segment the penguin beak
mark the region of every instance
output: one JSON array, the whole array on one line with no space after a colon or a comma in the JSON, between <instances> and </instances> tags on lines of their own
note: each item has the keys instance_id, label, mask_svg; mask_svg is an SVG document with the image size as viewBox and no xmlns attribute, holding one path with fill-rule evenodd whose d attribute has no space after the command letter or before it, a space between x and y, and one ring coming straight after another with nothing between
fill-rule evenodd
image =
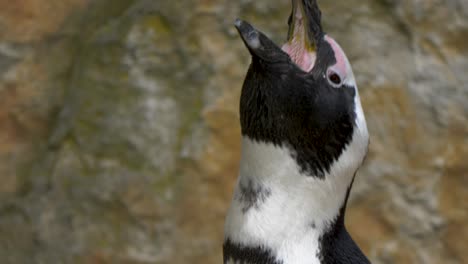
<instances>
[{"instance_id":1,"label":"penguin beak","mask_svg":"<svg viewBox=\"0 0 468 264\"><path fill-rule=\"evenodd\" d=\"M235 25L245 45L248 49L253 57L263 60L263 61L273 63L288 60L288 55L271 40L267 37L261 32L254 28L252 25L245 21L238 19L235 21Z\"/></svg>"},{"instance_id":2,"label":"penguin beak","mask_svg":"<svg viewBox=\"0 0 468 264\"><path fill-rule=\"evenodd\" d=\"M288 21L289 26L287 42L286 45L300 45L306 51L315 52L317 43L323 35L321 24L321 14L316 0L292 0L292 12Z\"/></svg>"},{"instance_id":3,"label":"penguin beak","mask_svg":"<svg viewBox=\"0 0 468 264\"><path fill-rule=\"evenodd\" d=\"M247 22L237 19L235 25L245 44L254 58L259 58L266 62L292 61L305 72L310 72L315 64L316 58L316 50L318 45L323 39L324 35L321 25L321 13L317 4L317 0L292 0L292 12L288 22L289 26L287 42L280 48L271 40Z\"/></svg>"},{"instance_id":4,"label":"penguin beak","mask_svg":"<svg viewBox=\"0 0 468 264\"><path fill-rule=\"evenodd\" d=\"M288 21L289 26L287 42L283 45L282 49L286 52L299 68L306 72L310 72L314 66L316 59L316 52L318 44L323 38L324 33L323 33L321 25L321 13L318 7L316 0L292 0L292 11Z\"/></svg>"},{"instance_id":5,"label":"penguin beak","mask_svg":"<svg viewBox=\"0 0 468 264\"><path fill-rule=\"evenodd\" d=\"M236 27L242 39L247 47L251 52L254 50L259 49L261 44L260 41L260 35L258 31L251 25L249 23L239 19L236 19L235 23L235 27Z\"/></svg>"}]
</instances>

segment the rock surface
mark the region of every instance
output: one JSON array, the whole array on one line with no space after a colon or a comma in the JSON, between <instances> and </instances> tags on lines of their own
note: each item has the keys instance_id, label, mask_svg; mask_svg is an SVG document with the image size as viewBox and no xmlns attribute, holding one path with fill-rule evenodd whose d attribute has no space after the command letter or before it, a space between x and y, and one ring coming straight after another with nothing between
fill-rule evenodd
<instances>
[{"instance_id":1,"label":"rock surface","mask_svg":"<svg viewBox=\"0 0 468 264\"><path fill-rule=\"evenodd\" d=\"M290 4L288 0L229 1L225 0L94 0L27 0L0 2L0 263L221 263L221 248L224 217L236 177L239 154L238 99L249 57L231 23L237 17L245 18L280 43L286 35L286 21ZM371 135L370 151L353 190L347 221L351 232L374 263L468 263L468 188L468 74L468 3L463 0L364 0L354 1L321 1L325 27L344 47L354 67Z\"/></svg>"}]
</instances>

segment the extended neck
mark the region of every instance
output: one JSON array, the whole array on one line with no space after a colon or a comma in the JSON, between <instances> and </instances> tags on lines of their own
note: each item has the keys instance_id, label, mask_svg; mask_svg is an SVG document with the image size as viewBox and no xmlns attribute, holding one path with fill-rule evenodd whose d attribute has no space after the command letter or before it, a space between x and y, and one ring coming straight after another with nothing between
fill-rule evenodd
<instances>
[{"instance_id":1,"label":"extended neck","mask_svg":"<svg viewBox=\"0 0 468 264\"><path fill-rule=\"evenodd\" d=\"M284 263L301 263L300 260L309 260L309 263L320 263L321 241L331 229L334 232L346 232L340 218L344 216L344 210L348 192L355 173L361 161L356 161L351 157L354 151L351 145L335 163L324 179L303 174L293 157L294 153L286 147L277 146L267 143L257 142L243 137L240 173L232 204L227 217L225 229L226 241L232 244L248 248L259 248L270 253L273 258Z\"/></svg>"}]
</instances>

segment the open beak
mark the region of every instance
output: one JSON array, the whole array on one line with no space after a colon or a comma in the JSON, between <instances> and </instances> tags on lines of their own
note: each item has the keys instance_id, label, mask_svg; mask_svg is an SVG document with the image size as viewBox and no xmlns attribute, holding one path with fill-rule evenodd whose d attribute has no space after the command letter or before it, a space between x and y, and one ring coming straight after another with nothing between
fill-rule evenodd
<instances>
[{"instance_id":1,"label":"open beak","mask_svg":"<svg viewBox=\"0 0 468 264\"><path fill-rule=\"evenodd\" d=\"M305 72L310 72L314 66L316 59L316 52L318 43L322 40L324 35L321 24L321 13L317 4L317 0L292 0L292 12L288 21L289 26L287 42L283 45L282 49L289 55L292 61Z\"/></svg>"},{"instance_id":2,"label":"open beak","mask_svg":"<svg viewBox=\"0 0 468 264\"><path fill-rule=\"evenodd\" d=\"M317 4L317 0L292 0L292 12L288 22L289 28L287 42L280 48L261 32L256 29L247 22L237 19L235 25L248 49L252 55L266 61L274 62L288 60L287 56L300 68L306 72L310 72L314 66L316 59L316 51L319 43L324 39L324 35L321 24L321 13Z\"/></svg>"},{"instance_id":3,"label":"open beak","mask_svg":"<svg viewBox=\"0 0 468 264\"><path fill-rule=\"evenodd\" d=\"M316 44L323 35L321 24L321 13L318 7L316 0L292 0L292 12L288 22L289 26L287 44L292 45L300 45L306 51L312 52L316 50Z\"/></svg>"},{"instance_id":4,"label":"open beak","mask_svg":"<svg viewBox=\"0 0 468 264\"><path fill-rule=\"evenodd\" d=\"M239 19L235 20L235 27L236 27L246 46L254 57L261 59L266 62L276 62L283 61L283 62L288 60L288 55L271 40L247 22Z\"/></svg>"}]
</instances>

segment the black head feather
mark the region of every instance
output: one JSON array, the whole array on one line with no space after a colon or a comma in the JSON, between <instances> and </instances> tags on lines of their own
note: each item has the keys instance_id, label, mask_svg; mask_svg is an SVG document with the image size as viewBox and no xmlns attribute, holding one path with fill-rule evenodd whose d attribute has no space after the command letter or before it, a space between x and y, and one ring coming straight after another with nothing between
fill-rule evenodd
<instances>
[{"instance_id":1,"label":"black head feather","mask_svg":"<svg viewBox=\"0 0 468 264\"><path fill-rule=\"evenodd\" d=\"M339 157L352 138L356 115L354 102L356 91L353 87L344 86L340 88L333 87L328 81L326 75L327 69L336 63L334 52L331 46L324 38L320 23L320 12L315 4L310 4L307 9L310 16L314 17L311 27L316 36L317 54L316 62L311 72L305 72L296 65L285 52L266 36L246 22L240 20L236 20L236 26L244 42L252 55L252 61L243 85L240 104L240 114L242 134L254 140L271 143L289 148L300 166L303 172L311 176L323 178L333 162Z\"/></svg>"}]
</instances>

